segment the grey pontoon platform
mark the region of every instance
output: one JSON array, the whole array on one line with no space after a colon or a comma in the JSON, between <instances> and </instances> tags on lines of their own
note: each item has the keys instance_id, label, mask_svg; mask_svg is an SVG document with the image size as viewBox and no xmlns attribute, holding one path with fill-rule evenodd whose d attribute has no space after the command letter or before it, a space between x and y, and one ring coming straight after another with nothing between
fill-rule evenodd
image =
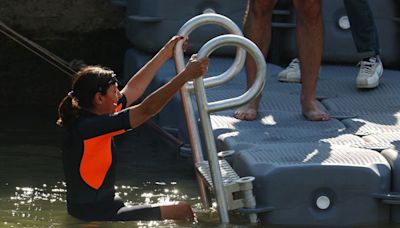
<instances>
[{"instance_id":1,"label":"grey pontoon platform","mask_svg":"<svg viewBox=\"0 0 400 228\"><path fill-rule=\"evenodd\" d=\"M211 115L212 126L219 151L228 150L236 151L228 161L239 176L254 176L253 189L258 207L273 208L268 212L259 214L259 219L267 223L280 224L327 225L346 225L388 223L390 219L395 220L398 216L396 196L400 183L393 183L392 176L397 177L398 157L396 156L400 139L400 88L399 71L385 69L383 78L379 87L371 90L358 90L355 86L355 78L359 68L354 66L322 65L318 87L319 105L334 116L331 120L323 122L310 122L302 116L299 102L300 84L278 82L277 73L283 68L269 64L267 81L264 88L258 116L255 121L241 121L231 117L234 110L222 111ZM154 120L160 125L188 144L184 115L181 111L179 94ZM244 70L228 84L207 91L208 100L212 101L239 95L244 92L246 81ZM210 70L214 76L228 68L233 60L228 58L210 56ZM162 84L174 74L172 63L168 63L161 71L154 84L155 87ZM140 52L132 51L136 58L149 58ZM337 113L342 115L335 119Z\"/></svg>"},{"instance_id":2,"label":"grey pontoon platform","mask_svg":"<svg viewBox=\"0 0 400 228\"><path fill-rule=\"evenodd\" d=\"M380 87L370 90L359 90L355 88L356 66L322 66L318 90L318 94L325 94L319 101L322 108L332 113L348 113L348 118L334 118L326 122L311 122L304 119L300 113L298 101L299 88L291 84L278 82L275 74L269 74L263 95L258 118L251 122L235 120L232 116L233 110L218 113L211 116L217 144L221 150L233 149L237 152L233 156L232 167L242 176L255 176L254 191L258 207L271 207L275 209L260 216L264 222L275 224L330 225L346 225L388 223L392 212L392 220L398 223L398 202L399 180L390 176L398 177L398 147L400 139L399 131L400 99L400 83L398 79L400 72L386 69ZM218 97L224 90L209 93L211 101L214 96ZM391 199L381 201L385 197Z\"/></svg>"}]
</instances>

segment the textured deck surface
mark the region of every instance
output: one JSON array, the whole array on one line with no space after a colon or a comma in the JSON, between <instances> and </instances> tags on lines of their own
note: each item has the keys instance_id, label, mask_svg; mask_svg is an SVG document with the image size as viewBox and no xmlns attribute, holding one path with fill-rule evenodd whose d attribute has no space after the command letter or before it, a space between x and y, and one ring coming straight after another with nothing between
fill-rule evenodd
<instances>
[{"instance_id":1,"label":"textured deck surface","mask_svg":"<svg viewBox=\"0 0 400 228\"><path fill-rule=\"evenodd\" d=\"M395 147L400 138L400 88L399 71L385 69L384 74L379 87L374 89L362 90L356 88L355 79L359 69L355 66L322 65L317 92L320 107L332 114L333 119L323 122L316 122L308 121L302 116L299 101L299 95L301 88L301 84L295 83L282 83L277 80L277 74L282 68L269 64L267 71L267 81L263 93L258 116L255 121L241 121L232 117L234 109L212 114L211 118L218 147L222 150L233 149L237 151L263 148L267 149L272 146L292 144L298 145L292 148L292 153L303 151L304 143L311 143L317 146L321 144L338 145L354 148L361 148L379 151L391 147ZM210 90L207 94L209 101L240 95L244 90L246 79L244 71L231 82L220 88ZM219 65L224 63L219 61Z\"/></svg>"}]
</instances>

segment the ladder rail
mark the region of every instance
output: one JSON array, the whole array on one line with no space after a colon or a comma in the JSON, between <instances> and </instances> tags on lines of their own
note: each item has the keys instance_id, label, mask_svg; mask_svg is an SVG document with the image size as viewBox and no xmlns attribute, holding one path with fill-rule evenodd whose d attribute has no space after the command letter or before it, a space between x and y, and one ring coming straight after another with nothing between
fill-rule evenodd
<instances>
[{"instance_id":1,"label":"ladder rail","mask_svg":"<svg viewBox=\"0 0 400 228\"><path fill-rule=\"evenodd\" d=\"M205 145L216 198L218 205L218 211L221 217L221 222L224 222L223 217L228 214L228 210L226 198L224 190L223 181L219 164L216 145L214 138L210 117L210 113L239 106L248 102L259 94L262 90L265 84L266 68L266 64L263 55L256 45L251 41L244 37L236 35L222 35L212 39L202 46L198 53L198 58L200 59L208 56L215 50L223 46L238 46L246 50L254 59L257 65L257 70L256 79L252 86L243 94L237 97L222 100L214 102L208 103L206 93L205 80L201 77L194 80L194 85L200 121L203 131Z\"/></svg>"},{"instance_id":2,"label":"ladder rail","mask_svg":"<svg viewBox=\"0 0 400 228\"><path fill-rule=\"evenodd\" d=\"M182 102L182 104L185 115L188 131L189 139L191 144L194 163L204 161L202 148L201 147L201 141L192 102L189 93L191 85L186 84L180 91ZM202 14L191 19L184 24L178 32L178 35L186 37L194 30L199 27L208 24L213 24L218 25L224 28L229 32L235 34L242 35L240 28L231 20L224 16L216 14ZM185 66L184 53L183 55L182 47L184 40L178 42L175 48L174 57L177 73L183 70ZM199 176L197 176L201 200L204 207L209 207L209 202L206 191L206 187ZM237 50L237 53L230 75L238 70L232 69L236 66L244 66L245 54L244 50ZM229 222L227 215L220 216L224 224ZM222 77L231 77L226 74Z\"/></svg>"},{"instance_id":3,"label":"ladder rail","mask_svg":"<svg viewBox=\"0 0 400 228\"><path fill-rule=\"evenodd\" d=\"M262 90L265 82L266 66L264 58L261 52L254 43L244 37L239 27L227 17L217 14L202 14L191 19L182 26L177 35L188 37L192 31L201 26L211 24L219 25L233 34L218 36L212 39L202 46L198 53L198 59L207 57L215 50L223 46L237 46L236 57L231 67L226 71L219 75L206 78L202 77L195 79L193 83L186 83L180 91L181 98L187 124L190 142L192 147L193 159L195 164L204 160L199 132L191 98L189 93L193 91L196 95L198 110L204 135L204 142L207 154L215 196L217 203L217 207L221 223L225 224L229 223L228 209L227 200L225 194L221 172L218 161L216 145L214 139L211 125L210 114L213 112L239 106L248 102L259 94ZM207 101L205 89L217 86L226 83L239 73L243 67L246 55L246 51L253 57L257 65L257 70L256 79L251 88L240 96L219 101L208 103ZM177 72L183 71L185 65L184 57L182 49L184 39L176 44L174 58ZM208 202L204 184L197 175L203 206Z\"/></svg>"},{"instance_id":4,"label":"ladder rail","mask_svg":"<svg viewBox=\"0 0 400 228\"><path fill-rule=\"evenodd\" d=\"M196 96L198 105L202 105L199 107L205 107L209 114L215 112L224 110L240 106L247 103L260 94L263 88L265 83L266 69L266 65L263 54L259 49L253 42L246 38L241 36L233 35L222 35L212 39L202 46L198 53L198 58L202 58L207 57L214 51L219 48L225 46L237 46L241 48L246 50L254 60L256 64L257 68L256 79L251 87L243 94L237 97L212 102L208 103L205 94L205 88L206 88L204 80L202 78L198 78L194 80Z\"/></svg>"},{"instance_id":5,"label":"ladder rail","mask_svg":"<svg viewBox=\"0 0 400 228\"><path fill-rule=\"evenodd\" d=\"M226 17L218 14L211 13L207 13L195 17L186 22L179 30L178 35L188 37L190 33L199 27L212 24L220 26L227 30L231 34L243 36L241 29L236 25L233 21ZM239 47L236 51L236 55L234 60L231 66L224 72L219 75L205 78L204 81L206 88L211 88L225 83L230 80L236 75L240 72L244 65L246 54L245 50ZM184 69L184 61L182 47L184 40L178 42L175 48L175 60L180 69ZM185 86L187 91L193 91L193 82L188 82Z\"/></svg>"}]
</instances>

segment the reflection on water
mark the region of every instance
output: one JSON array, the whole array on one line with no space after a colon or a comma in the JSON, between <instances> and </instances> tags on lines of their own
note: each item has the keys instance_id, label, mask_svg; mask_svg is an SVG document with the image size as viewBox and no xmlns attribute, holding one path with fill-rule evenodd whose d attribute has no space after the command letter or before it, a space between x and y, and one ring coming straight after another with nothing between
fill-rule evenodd
<instances>
[{"instance_id":1,"label":"reflection on water","mask_svg":"<svg viewBox=\"0 0 400 228\"><path fill-rule=\"evenodd\" d=\"M31 227L43 225L44 226L62 224L61 220L59 218L64 216L62 210L65 206L65 186L61 187L55 185L50 187L43 183L43 186L37 187L14 187L14 192L8 197L2 195L1 202L1 208L0 217L1 215L3 225L7 225L11 227L16 226ZM4 192L5 188L2 188L1 191ZM12 191L11 187L8 191ZM63 184L61 181L59 185Z\"/></svg>"},{"instance_id":2,"label":"reflection on water","mask_svg":"<svg viewBox=\"0 0 400 228\"><path fill-rule=\"evenodd\" d=\"M87 223L74 219L66 214L65 182L59 182L54 185L49 185L45 184L36 187L30 186L21 187L17 186L12 188L8 183L1 187L1 193L10 192L9 196L3 195L0 200L1 204L0 208L1 226L14 227L53 227L58 226L62 227L72 225L81 225L84 227L95 227L102 224L106 224L109 226L117 226L128 223L116 222L107 222ZM116 186L117 194L124 198L128 204L159 203L182 200L189 201L197 207L197 212L202 213L199 205L197 197L191 198L187 195L180 192L177 182L160 184L160 182L153 183L147 182L139 187L126 185L120 185ZM149 222L127 222L139 226L147 226L178 225L178 223L171 221L151 221ZM193 225L197 222L186 222L185 225Z\"/></svg>"},{"instance_id":3,"label":"reflection on water","mask_svg":"<svg viewBox=\"0 0 400 228\"><path fill-rule=\"evenodd\" d=\"M214 209L205 211L201 207L193 167L190 161L177 157L177 147L161 141L158 135L145 126L133 131L129 132L116 140L118 151L118 158L116 192L128 204L162 203L173 201L186 201L191 204L199 217L197 221L105 222L85 222L69 216L66 211L66 186L63 175L60 146L63 132L56 128L54 124L54 116L39 116L33 121L27 119L22 112L16 112L16 116L10 115L9 119L0 119L0 183L0 227L151 227L155 226L168 227L176 226L189 227L206 227L218 225L218 215Z\"/></svg>"}]
</instances>

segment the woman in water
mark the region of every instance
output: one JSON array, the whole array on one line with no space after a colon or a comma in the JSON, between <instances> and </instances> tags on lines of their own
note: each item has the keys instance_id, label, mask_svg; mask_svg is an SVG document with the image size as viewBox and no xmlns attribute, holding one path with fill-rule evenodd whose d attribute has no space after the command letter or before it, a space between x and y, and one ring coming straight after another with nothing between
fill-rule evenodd
<instances>
[{"instance_id":1,"label":"woman in water","mask_svg":"<svg viewBox=\"0 0 400 228\"><path fill-rule=\"evenodd\" d=\"M207 71L208 59L198 60L195 55L191 57L185 69L160 88L145 98L140 104L130 106L141 96L163 64L173 56L175 44L184 38L180 36L173 36L155 56L132 77L121 91L117 87L117 80L113 71L97 66L86 66L76 73L72 86L72 89L59 105L57 124L67 130L66 136L63 147L63 160L64 170L67 186L67 203L68 213L77 218L90 221L145 220L180 219L192 219L194 215L189 204L181 202L158 205L125 206L124 202L115 195L114 185L115 181L115 160L113 150L113 137L122 133L129 129L138 127L160 111L164 106L186 82L202 75Z\"/></svg>"}]
</instances>

